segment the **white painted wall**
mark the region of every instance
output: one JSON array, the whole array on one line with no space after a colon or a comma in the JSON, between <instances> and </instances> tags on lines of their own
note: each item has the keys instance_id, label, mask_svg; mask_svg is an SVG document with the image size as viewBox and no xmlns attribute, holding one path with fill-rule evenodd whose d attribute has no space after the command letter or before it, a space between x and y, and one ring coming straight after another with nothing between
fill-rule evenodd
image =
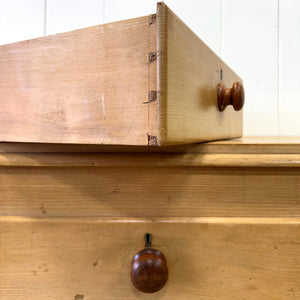
<instances>
[{"instance_id":1,"label":"white painted wall","mask_svg":"<svg viewBox=\"0 0 300 300\"><path fill-rule=\"evenodd\" d=\"M234 70L244 79L246 94L246 103L244 111L244 135L248 136L257 135L300 135L300 0L164 0L166 4L185 22ZM0 0L0 45L22 40L119 20L155 13L156 7L156 1L152 0Z\"/></svg>"}]
</instances>

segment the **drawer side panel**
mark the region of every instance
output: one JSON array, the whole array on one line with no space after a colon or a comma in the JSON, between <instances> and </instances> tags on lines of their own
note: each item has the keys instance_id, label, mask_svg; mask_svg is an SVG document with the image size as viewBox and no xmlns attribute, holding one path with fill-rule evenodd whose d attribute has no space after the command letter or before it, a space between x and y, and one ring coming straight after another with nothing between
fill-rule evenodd
<instances>
[{"instance_id":1,"label":"drawer side panel","mask_svg":"<svg viewBox=\"0 0 300 300\"><path fill-rule=\"evenodd\" d=\"M154 38L149 33L149 16L87 28L65 33L6 45L0 47L0 96L1 100L0 119L0 141L4 141L52 143L66 143L147 145L149 124L148 117L149 38Z\"/></svg>"},{"instance_id":2,"label":"drawer side panel","mask_svg":"<svg viewBox=\"0 0 300 300\"><path fill-rule=\"evenodd\" d=\"M0 215L28 216L41 217L85 216L148 217L154 216L165 217L231 217L277 217L300 216L300 170L296 168L269 169L253 168L205 168L177 167L141 168L111 167L97 168L77 167L59 168L47 167L43 168L15 167L13 168L0 168Z\"/></svg>"}]
</instances>

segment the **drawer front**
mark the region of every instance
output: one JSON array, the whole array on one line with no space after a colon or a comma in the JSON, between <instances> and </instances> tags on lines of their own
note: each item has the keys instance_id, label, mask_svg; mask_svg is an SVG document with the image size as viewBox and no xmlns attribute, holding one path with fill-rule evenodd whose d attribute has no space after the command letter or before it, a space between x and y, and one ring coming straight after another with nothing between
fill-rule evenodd
<instances>
[{"instance_id":1,"label":"drawer front","mask_svg":"<svg viewBox=\"0 0 300 300\"><path fill-rule=\"evenodd\" d=\"M158 3L157 21L158 31L157 36L158 46L158 68L159 72L158 83L159 128L158 139L161 144L181 144L220 139L227 139L242 136L242 127L243 117L242 110L237 111L229 104L223 112L218 109L217 89L218 83L222 82L227 89L232 88L233 82L238 81L242 83L241 79L206 45L163 3Z\"/></svg>"},{"instance_id":2,"label":"drawer front","mask_svg":"<svg viewBox=\"0 0 300 300\"><path fill-rule=\"evenodd\" d=\"M69 218L41 219L14 217L0 217L0 299L64 299L86 299L90 300L109 299L289 299L300 299L300 246L299 242L300 224L299 220L288 218L225 218L137 219ZM165 254L169 271L169 278L165 286L157 294L146 295L136 290L131 283L130 278L131 259L144 246L143 237L147 231L153 235L152 246Z\"/></svg>"},{"instance_id":3,"label":"drawer front","mask_svg":"<svg viewBox=\"0 0 300 300\"><path fill-rule=\"evenodd\" d=\"M43 217L83 216L148 217L187 217L191 216L204 217L287 217L300 215L300 184L300 168L241 168L167 167L157 166L171 157L162 156L155 159L147 155L140 157L140 161L150 161L146 167L32 167L9 167L0 168L0 215ZM75 162L79 164L88 165L106 163L120 164L116 156L86 156L84 162L80 156L73 157L69 154L61 156L57 163L61 162L67 165L71 165ZM133 154L125 157L122 161L130 165L138 164L138 154ZM27 156L25 162L43 164L43 156ZM54 165L51 156L48 160L48 166ZM11 160L16 161L20 155L14 155ZM54 155L54 161L58 157Z\"/></svg>"}]
</instances>

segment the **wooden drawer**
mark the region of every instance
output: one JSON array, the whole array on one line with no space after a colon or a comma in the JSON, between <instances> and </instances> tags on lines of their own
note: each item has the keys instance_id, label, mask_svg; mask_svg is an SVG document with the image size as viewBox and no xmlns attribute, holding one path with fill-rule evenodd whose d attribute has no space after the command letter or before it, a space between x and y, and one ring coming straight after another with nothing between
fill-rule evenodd
<instances>
[{"instance_id":1,"label":"wooden drawer","mask_svg":"<svg viewBox=\"0 0 300 300\"><path fill-rule=\"evenodd\" d=\"M73 156L73 164L83 164L79 167L71 167L59 166L59 160L64 164L69 164L65 156L54 155L57 166L53 168L53 162L44 162L40 156L31 155L27 157L29 163L37 162L40 166L21 166L17 164L18 157L14 154L7 163L13 162L13 167L7 168L0 168L0 192L1 198L0 215L27 216L40 218L45 217L54 217L75 216L86 217L92 216L103 217L113 216L120 217L208 217L296 217L300 215L300 168L290 169L278 168L194 167L154 166L155 162L160 163L167 156L160 156L150 161L153 166L128 167L122 166L109 166L109 163L120 164L124 163L135 164L125 154L119 162L113 155L104 156L101 168L93 156L89 157L84 161L78 156ZM147 163L147 157L143 156L144 165ZM195 162L195 155L189 158ZM92 167L86 165L97 165Z\"/></svg>"},{"instance_id":2,"label":"wooden drawer","mask_svg":"<svg viewBox=\"0 0 300 300\"><path fill-rule=\"evenodd\" d=\"M0 222L0 295L1 299L29 299L58 300L73 299L77 300L122 299L274 299L299 299L300 295L300 255L299 238L300 224L299 219L283 218L181 218L161 219L157 218L145 219L106 219L100 218L80 219L34 219L18 217L1 217ZM136 253L143 248L143 235L149 231L153 236L153 247L162 251L166 258L169 271L169 280L163 289L152 295L146 295L136 290L131 283L130 278L131 260Z\"/></svg>"},{"instance_id":3,"label":"wooden drawer","mask_svg":"<svg viewBox=\"0 0 300 300\"><path fill-rule=\"evenodd\" d=\"M178 147L127 147L128 153L118 153L122 148L116 148L82 145L75 147L68 145L0 144L0 299L28 299L32 300L69 299L81 300L122 299L299 299L300 295L300 192L300 140L291 140L262 142L244 139ZM152 247L161 251L166 257L169 275L166 285L159 291L153 294L143 294L134 288L130 279L131 262L134 255L144 247L144 233L152 233ZM153 150L147 153L135 152ZM115 149L116 153L106 153Z\"/></svg>"},{"instance_id":4,"label":"wooden drawer","mask_svg":"<svg viewBox=\"0 0 300 300\"><path fill-rule=\"evenodd\" d=\"M19 142L109 144L124 145L157 145L180 144L219 139L239 137L242 135L242 111L236 111L230 106L220 113L217 103L217 86L220 81L229 89L235 81L243 81L225 64L177 17L163 3L158 3L157 14L115 23L107 24L7 45L0 47L0 92L1 98L0 121L0 141Z\"/></svg>"}]
</instances>

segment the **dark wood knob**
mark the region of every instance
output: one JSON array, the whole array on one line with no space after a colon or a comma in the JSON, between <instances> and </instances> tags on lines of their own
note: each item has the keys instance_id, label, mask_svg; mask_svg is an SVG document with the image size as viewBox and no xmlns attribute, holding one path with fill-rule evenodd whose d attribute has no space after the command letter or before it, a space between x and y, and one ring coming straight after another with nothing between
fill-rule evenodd
<instances>
[{"instance_id":1,"label":"dark wood knob","mask_svg":"<svg viewBox=\"0 0 300 300\"><path fill-rule=\"evenodd\" d=\"M232 87L231 89L225 88L224 84L223 83L219 83L217 88L217 92L218 104L219 111L224 111L227 105L233 105L234 110L238 111L242 109L243 108L245 95L243 85L239 81L235 81L237 82L234 82Z\"/></svg>"},{"instance_id":2,"label":"dark wood knob","mask_svg":"<svg viewBox=\"0 0 300 300\"><path fill-rule=\"evenodd\" d=\"M168 279L168 269L166 260L163 254L158 250L151 248L145 248L137 253L134 257L132 261L131 272L131 280L134 286L140 291L146 293L153 293L159 291L166 283Z\"/></svg>"}]
</instances>

